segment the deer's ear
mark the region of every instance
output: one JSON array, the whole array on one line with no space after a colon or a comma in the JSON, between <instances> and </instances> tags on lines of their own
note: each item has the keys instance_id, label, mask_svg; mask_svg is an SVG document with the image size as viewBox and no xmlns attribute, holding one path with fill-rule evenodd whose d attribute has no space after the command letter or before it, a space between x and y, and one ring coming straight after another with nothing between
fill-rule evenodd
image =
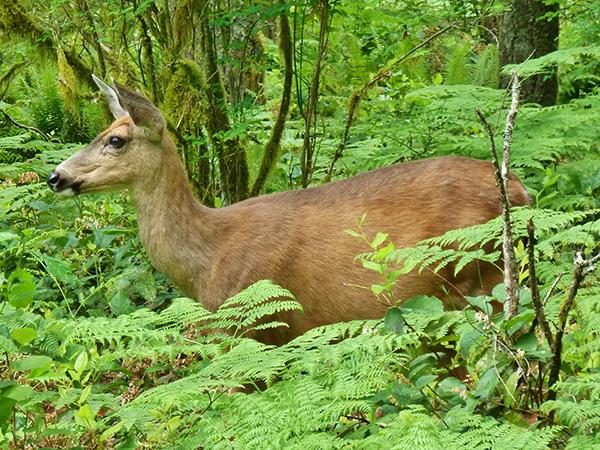
<instances>
[{"instance_id":1,"label":"deer's ear","mask_svg":"<svg viewBox=\"0 0 600 450\"><path fill-rule=\"evenodd\" d=\"M131 117L136 126L145 129L148 139L155 142L160 141L166 126L166 121L156 106L149 100L141 94L117 83L114 83L113 87L109 86L97 77L93 76L94 80L106 97L113 116L117 119L127 115Z\"/></svg>"},{"instance_id":2,"label":"deer's ear","mask_svg":"<svg viewBox=\"0 0 600 450\"><path fill-rule=\"evenodd\" d=\"M118 119L125 116L129 115L128 111L122 106L119 100L117 92L103 81L99 78L92 74L93 80L100 90L105 96L109 107L113 115L114 119Z\"/></svg>"},{"instance_id":3,"label":"deer's ear","mask_svg":"<svg viewBox=\"0 0 600 450\"><path fill-rule=\"evenodd\" d=\"M141 94L121 85L115 83L115 88L117 92L120 104L126 109L135 124L139 127L145 128L148 135L148 139L152 141L160 141L166 126L166 122L163 116L159 110L151 101Z\"/></svg>"}]
</instances>

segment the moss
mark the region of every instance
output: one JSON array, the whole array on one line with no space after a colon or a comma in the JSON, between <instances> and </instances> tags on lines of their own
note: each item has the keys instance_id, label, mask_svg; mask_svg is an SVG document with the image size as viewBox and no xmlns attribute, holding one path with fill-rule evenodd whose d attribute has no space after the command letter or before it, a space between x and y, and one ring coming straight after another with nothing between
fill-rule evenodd
<instances>
[{"instance_id":1,"label":"moss","mask_svg":"<svg viewBox=\"0 0 600 450\"><path fill-rule=\"evenodd\" d=\"M175 122L179 124L178 128L186 129L190 130L203 127L204 119L205 102L202 94L203 86L201 69L192 60L183 60L177 64L177 67L170 79L165 92L165 100L162 106L162 110Z\"/></svg>"},{"instance_id":2,"label":"moss","mask_svg":"<svg viewBox=\"0 0 600 450\"><path fill-rule=\"evenodd\" d=\"M198 198L205 204L213 205L214 201L211 187L210 168L207 146L203 131L203 127L206 120L206 102L203 94L204 86L201 68L191 60L182 60L177 65L170 79L165 92L165 101L162 107L163 112L177 128L177 132L185 138L191 138L190 142L182 142L184 146L181 153L192 188Z\"/></svg>"},{"instance_id":3,"label":"moss","mask_svg":"<svg viewBox=\"0 0 600 450\"><path fill-rule=\"evenodd\" d=\"M196 8L196 0L180 0L177 5L174 20L174 29L175 53L179 53L186 45L190 40L191 28L194 22L192 18L194 11Z\"/></svg>"},{"instance_id":4,"label":"moss","mask_svg":"<svg viewBox=\"0 0 600 450\"><path fill-rule=\"evenodd\" d=\"M280 15L279 48L283 58L285 70L284 81L280 110L269 140L265 146L259 172L251 191L252 196L258 195L263 188L269 174L276 162L289 108L290 107L291 97L293 66L292 55L293 49L289 21L286 15Z\"/></svg>"},{"instance_id":5,"label":"moss","mask_svg":"<svg viewBox=\"0 0 600 450\"><path fill-rule=\"evenodd\" d=\"M59 91L63 99L65 107L65 111L69 113L74 113L78 108L78 80L73 70L69 64L65 55L62 49L58 47L57 54L57 63L59 79Z\"/></svg>"}]
</instances>

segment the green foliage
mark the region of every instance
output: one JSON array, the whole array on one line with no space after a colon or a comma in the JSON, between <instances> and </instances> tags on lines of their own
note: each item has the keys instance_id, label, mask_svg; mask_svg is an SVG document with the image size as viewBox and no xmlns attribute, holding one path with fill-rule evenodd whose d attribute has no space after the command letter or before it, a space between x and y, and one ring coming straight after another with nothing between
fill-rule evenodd
<instances>
[{"instance_id":1,"label":"green foliage","mask_svg":"<svg viewBox=\"0 0 600 450\"><path fill-rule=\"evenodd\" d=\"M469 71L464 69L469 66L471 50L470 47L470 43L468 42L458 42L450 46L444 70L444 82L448 85L467 84L469 77Z\"/></svg>"},{"instance_id":2,"label":"green foliage","mask_svg":"<svg viewBox=\"0 0 600 450\"><path fill-rule=\"evenodd\" d=\"M217 106L232 125L216 136L226 142L237 140L253 171L259 166L279 107L283 78L273 19L286 12L293 28L295 85L292 106L281 143L282 157L265 189L270 192L298 186L304 121L319 39L320 2L261 4L209 2L197 9L192 2L61 2L5 2L0 8L0 106L14 121L0 115L0 448L156 448L487 449L600 448L600 282L591 269L580 286L566 325L555 400L548 400L553 348L535 328L525 227L531 218L535 227L535 264L546 316L553 334L572 285L573 251L598 254L600 197L600 50L592 44L598 33L599 6L593 2L561 2L561 49L518 66L523 77L560 68L560 104L548 108L521 104L512 143L512 167L530 191L533 207L512 210L520 286L519 312L508 321L492 310L505 300L502 284L489 295L465 298L464 311L448 311L439 299L420 295L399 305L393 291L409 271L459 273L480 260L498 265L501 220L447 233L409 248L399 248L380 230L348 230L366 244L358 262L381 277L370 287L375 299L390 307L382 320L341 323L314 329L279 348L254 341L257 331L286 325L272 320L275 312L300 310L290 292L267 281L258 282L213 311L181 295L149 265L138 239L132 206L123 193L58 201L42 182L57 164L93 138L108 121L90 89L90 73L116 79L152 95L185 145L182 155L198 196L220 205L222 164L207 137L207 120L212 118L204 86L205 62L200 56L206 44L199 13L209 11L208 26L225 95ZM509 97L498 87L500 72L496 27L506 2L471 1L375 3L371 0L333 1L313 132L316 161L312 184L322 182L344 131L349 97L377 74L450 23L451 29L406 58L364 93L344 152L332 171L334 180L399 161L451 154L489 159L488 136L473 111L480 107L493 127L499 148ZM50 136L48 143L31 126Z\"/></svg>"},{"instance_id":3,"label":"green foliage","mask_svg":"<svg viewBox=\"0 0 600 450\"><path fill-rule=\"evenodd\" d=\"M560 68L563 73L561 81L561 90L560 95L564 102L575 98L579 98L585 95L596 91L600 84L600 67L598 61L600 57L600 46L592 45L585 41L584 46L565 48L560 49L535 59L531 59L519 66L507 65L502 69L505 74L515 71L526 77L536 74L543 74L548 73L556 67Z\"/></svg>"},{"instance_id":4,"label":"green foliage","mask_svg":"<svg viewBox=\"0 0 600 450\"><path fill-rule=\"evenodd\" d=\"M495 88L498 87L500 79L500 67L498 50L496 46L488 43L478 55L476 60L471 67L471 77L473 84Z\"/></svg>"},{"instance_id":5,"label":"green foliage","mask_svg":"<svg viewBox=\"0 0 600 450\"><path fill-rule=\"evenodd\" d=\"M43 131L48 134L57 134L62 131L65 118L64 105L56 81L56 71L51 67L44 67L35 73L28 72L23 81L23 90L28 90L30 93L26 96L34 125Z\"/></svg>"}]
</instances>

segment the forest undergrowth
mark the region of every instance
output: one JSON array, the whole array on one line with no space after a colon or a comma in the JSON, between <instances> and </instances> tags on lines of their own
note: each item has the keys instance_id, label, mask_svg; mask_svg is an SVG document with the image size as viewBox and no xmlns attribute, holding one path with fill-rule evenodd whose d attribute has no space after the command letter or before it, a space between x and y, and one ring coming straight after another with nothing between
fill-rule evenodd
<instances>
[{"instance_id":1,"label":"forest undergrowth","mask_svg":"<svg viewBox=\"0 0 600 450\"><path fill-rule=\"evenodd\" d=\"M593 21L576 15L565 18L561 49L518 66L500 67L496 46L475 35L453 28L369 86L389 61L426 39L413 30L431 31L432 24L449 18L433 6L407 21L404 41L390 24L399 11L353 2L334 8L327 53L322 55L323 73L317 118L312 125L312 161L306 167L305 138L309 92L296 91L264 192L301 188L306 180L313 186L398 162L443 155L490 159L488 134L474 111L479 108L493 127L498 148L511 95L497 86L501 77L515 69L525 78L559 67L561 89L555 106L521 104L512 141L512 167L529 191L533 205L511 210L520 296L517 316L509 318L493 312L492 303L506 301L505 287L499 284L489 296L467 297L468 308L448 311L439 299L421 296L396 304L392 290L410 270L440 270L452 263L459 270L473 260L497 261L501 247L502 219L425 240L413 248L396 248L383 231L367 236L360 227L347 231L365 243L355 262L382 275L380 283L370 286L375 301L387 302L389 310L381 320L344 322L315 329L278 348L247 337L252 328L284 325L261 320L275 312L301 309L291 292L266 280L254 284L213 312L186 298L150 266L138 237L134 211L126 192L58 199L44 183L53 168L95 136L109 121L94 92L82 82L69 51L34 48L26 38L10 48L0 44L0 447L14 449L66 448L343 449L600 449L600 285L596 266L600 245L600 47L587 45L575 37ZM185 93L177 83L153 93L149 77L145 89L156 98L170 94L160 105L174 129L195 192L205 203L220 206L230 200L219 174L218 140L243 144L251 182L258 178L265 148L280 108L285 75L277 63L283 44L261 28L261 38L223 55L224 87L231 89L227 76L235 80L235 56L259 54L263 91L227 102L231 128L217 131L199 126L208 102L191 81ZM319 28L292 23L292 39L304 52L296 62L294 83L307 87L319 54ZM206 25L221 30L257 16L271 26L282 10L281 5L215 14ZM141 37L140 68L120 66L114 74L133 81L150 57L168 59L167 47L149 55L141 34L126 35ZM193 60L175 71L188 81L203 77ZM159 2L143 2L123 13L142 18ZM348 123L349 98L367 85L353 119ZM117 59L116 55L91 45L80 50ZM307 6L304 20L324 11ZM42 57L50 50L58 54L54 63ZM492 243L489 255L474 248ZM451 10L454 18L471 12ZM22 56L37 55L31 63Z\"/></svg>"}]
</instances>

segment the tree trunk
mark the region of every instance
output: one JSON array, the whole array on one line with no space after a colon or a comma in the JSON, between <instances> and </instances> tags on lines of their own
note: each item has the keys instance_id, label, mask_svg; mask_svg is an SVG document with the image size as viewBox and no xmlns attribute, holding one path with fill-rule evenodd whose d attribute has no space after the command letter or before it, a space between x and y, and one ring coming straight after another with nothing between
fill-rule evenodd
<instances>
[{"instance_id":1,"label":"tree trunk","mask_svg":"<svg viewBox=\"0 0 600 450\"><path fill-rule=\"evenodd\" d=\"M500 38L500 61L502 65L511 64L520 64L533 54L533 58L540 57L558 49L559 26L558 15L558 3L539 0L512 0L510 11L505 14L502 20ZM546 106L555 104L558 92L557 69L553 68L551 74L542 74L533 76L523 81L521 92L521 101L526 102L534 102ZM501 81L503 86L507 86L510 76Z\"/></svg>"},{"instance_id":2,"label":"tree trunk","mask_svg":"<svg viewBox=\"0 0 600 450\"><path fill-rule=\"evenodd\" d=\"M230 203L238 202L248 197L248 188L249 172L245 152L238 137L225 137L231 129L226 107L226 96L223 85L221 75L218 68L213 33L209 25L208 14L209 2L202 2L201 9L200 25L202 37L201 49L204 75L205 76L207 108L207 121L206 126L209 138L214 147L219 159L221 184L227 199Z\"/></svg>"},{"instance_id":3,"label":"tree trunk","mask_svg":"<svg viewBox=\"0 0 600 450\"><path fill-rule=\"evenodd\" d=\"M320 26L318 47L315 68L310 88L309 100L308 107L305 113L304 121L305 123L304 130L303 147L301 157L301 175L302 187L305 188L309 185L314 163L314 140L313 127L316 122L317 106L319 96L320 78L326 48L328 39L329 17L329 5L328 0L322 0L320 3Z\"/></svg>"},{"instance_id":4,"label":"tree trunk","mask_svg":"<svg viewBox=\"0 0 600 450\"><path fill-rule=\"evenodd\" d=\"M288 112L290 107L293 72L293 49L289 22L286 12L280 16L279 25L279 46L284 62L284 81L280 109L269 140L265 146L260 168L257 178L252 188L251 193L252 197L258 195L264 186L269 173L272 169L276 162L279 148L285 125Z\"/></svg>"},{"instance_id":5,"label":"tree trunk","mask_svg":"<svg viewBox=\"0 0 600 450\"><path fill-rule=\"evenodd\" d=\"M84 39L88 40L96 51L99 65L101 70L101 76L106 77L106 66L104 52L102 48L100 36L93 16L86 0L79 0L79 6L80 10L86 23L87 32L83 32Z\"/></svg>"}]
</instances>

